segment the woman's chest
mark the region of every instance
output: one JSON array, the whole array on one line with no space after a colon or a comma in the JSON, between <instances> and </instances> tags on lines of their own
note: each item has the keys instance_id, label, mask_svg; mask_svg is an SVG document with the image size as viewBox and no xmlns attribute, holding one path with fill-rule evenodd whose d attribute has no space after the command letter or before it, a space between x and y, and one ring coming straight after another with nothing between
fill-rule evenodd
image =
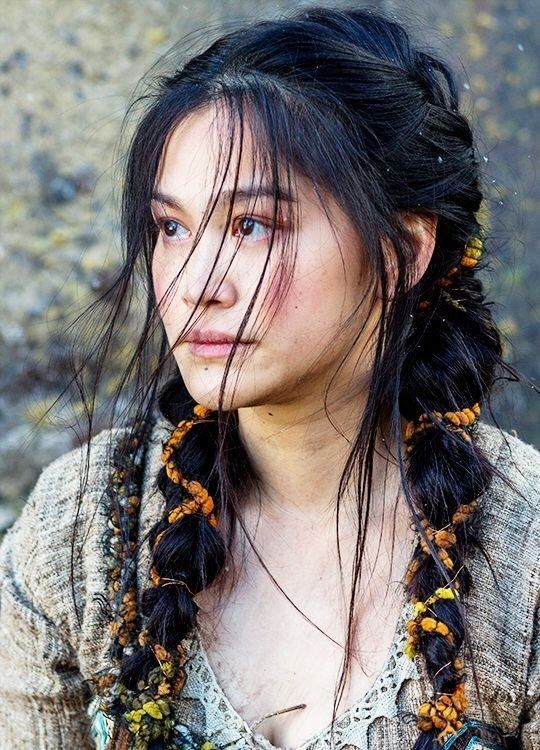
<instances>
[{"instance_id":1,"label":"woman's chest","mask_svg":"<svg viewBox=\"0 0 540 750\"><path fill-rule=\"evenodd\" d=\"M211 588L197 596L199 630L206 658L217 682L236 712L252 729L278 747L298 747L328 727L332 719L335 693L344 660L348 610L343 588L336 577L328 572L310 576L305 574L279 581L285 593L280 592L265 572L254 568L241 578L233 592L218 605ZM391 648L405 626L403 618L403 590L399 583L389 587L375 586L365 590L354 621L350 667L336 715L340 715L360 700L372 686L387 664ZM281 713L276 712L299 705L304 707Z\"/></svg>"}]
</instances>

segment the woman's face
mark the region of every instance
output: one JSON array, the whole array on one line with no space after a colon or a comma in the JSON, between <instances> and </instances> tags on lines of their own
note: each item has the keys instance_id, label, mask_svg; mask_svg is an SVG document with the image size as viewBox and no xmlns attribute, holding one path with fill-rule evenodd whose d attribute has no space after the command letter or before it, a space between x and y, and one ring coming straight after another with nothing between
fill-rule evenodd
<instances>
[{"instance_id":1,"label":"woman's face","mask_svg":"<svg viewBox=\"0 0 540 750\"><path fill-rule=\"evenodd\" d=\"M279 270L284 261L279 246L287 230L286 204L282 204L270 260L257 301L241 339L247 343L236 352L227 379L224 408L235 409L242 407L303 402L321 404L321 398L343 357L354 349L332 384L334 395L346 395L348 399L365 389L369 372L369 347L365 348L373 328L374 314L355 343L365 318L361 308L353 323L342 330L341 325L365 296L367 282L361 244L351 222L330 199L324 203L333 220L331 224L314 191L305 179L297 179L296 230L297 255L291 281L285 288L285 296L281 301L276 293ZM203 293L188 332L174 348L174 356L186 385L194 399L215 409L230 347L185 341L195 335L205 338L205 331L235 337L262 275L271 233L274 197L237 198L217 262L216 257L225 228L229 198L222 207L217 204L198 243L180 276L212 191L218 149L217 132L211 127L214 111L208 109L188 116L172 133L165 150L155 193L161 197L152 201L152 212L161 229L154 251L152 268L154 289L170 346L174 345ZM237 191L250 187L253 166L250 134L245 132ZM220 189L220 195L233 188L234 169L232 165ZM265 181L255 174L255 188Z\"/></svg>"}]
</instances>

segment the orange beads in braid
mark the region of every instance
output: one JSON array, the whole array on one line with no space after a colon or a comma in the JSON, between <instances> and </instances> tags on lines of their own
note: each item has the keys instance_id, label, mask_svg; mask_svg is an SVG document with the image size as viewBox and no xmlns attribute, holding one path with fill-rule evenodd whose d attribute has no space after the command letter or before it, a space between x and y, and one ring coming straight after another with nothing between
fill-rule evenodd
<instances>
[{"instance_id":1,"label":"orange beads in braid","mask_svg":"<svg viewBox=\"0 0 540 750\"><path fill-rule=\"evenodd\" d=\"M208 492L198 481L186 479L181 471L176 465L174 459L174 450L193 426L197 422L209 416L212 412L206 407L197 403L193 410L194 418L187 420L182 420L175 429L162 451L162 459L169 479L173 482L182 486L192 498L183 502L168 513L167 520L170 525L186 515L198 513L205 516L212 526L217 526L217 518L214 512L214 502ZM156 537L155 544L159 542L165 532L163 531Z\"/></svg>"},{"instance_id":2,"label":"orange beads in braid","mask_svg":"<svg viewBox=\"0 0 540 750\"><path fill-rule=\"evenodd\" d=\"M483 251L483 242L481 238L477 237L470 237L466 243L458 265L454 266L441 277L434 282L434 287L440 287L443 289L442 294L445 299L456 308L464 310L463 306L449 295L446 290L454 285L457 280L461 270L473 270L478 263ZM416 314L421 315L429 310L432 306L432 301L424 299L419 302L416 309Z\"/></svg>"},{"instance_id":3,"label":"orange beads in braid","mask_svg":"<svg viewBox=\"0 0 540 750\"><path fill-rule=\"evenodd\" d=\"M430 606L440 599L455 599L458 595L456 590L444 587L437 589L433 595L423 602L415 602L413 613L413 618L408 621L406 627L408 636L408 640L403 652L412 659L418 654L418 648L421 631L429 633L436 633L446 638L450 643L454 643L454 638L447 625L443 622L437 619Z\"/></svg>"},{"instance_id":4,"label":"orange beads in braid","mask_svg":"<svg viewBox=\"0 0 540 750\"><path fill-rule=\"evenodd\" d=\"M460 681L452 694L443 694L420 705L418 712L418 718L417 727L423 731L437 730L437 740L442 744L449 735L453 734L463 726L464 714L468 704L464 691L464 683L460 674ZM455 599L458 595L457 590L444 587L436 590L434 594L424 602L416 602L414 609L414 616L407 624L408 640L403 652L412 659L418 654L419 641L421 632L439 635L447 639L450 643L454 643L454 637L447 625L435 617L429 606L440 599ZM463 661L457 656L453 663L455 670L460 671L463 667Z\"/></svg>"},{"instance_id":5,"label":"orange beads in braid","mask_svg":"<svg viewBox=\"0 0 540 750\"><path fill-rule=\"evenodd\" d=\"M422 519L421 523L429 540L438 548L438 555L445 566L449 569L453 569L454 563L447 550L456 543L456 536L451 526L441 529L437 531L431 527L427 519ZM425 555L429 555L430 551L427 542L420 536L419 543L421 548Z\"/></svg>"},{"instance_id":6,"label":"orange beads in braid","mask_svg":"<svg viewBox=\"0 0 540 750\"><path fill-rule=\"evenodd\" d=\"M447 526L438 530L433 529L426 518L421 519L421 524L429 540L432 541L437 550L437 554L445 566L451 570L454 568L454 562L447 550L451 548L457 541L456 532L456 526L467 521L477 508L477 501L474 500L469 503L461 504L453 514L451 523ZM405 578L407 584L411 583L419 569L421 563L419 559L415 558L409 565ZM422 537L419 537L419 544L423 553L427 556L431 554L428 544ZM456 581L455 585L457 588L460 584Z\"/></svg>"},{"instance_id":7,"label":"orange beads in braid","mask_svg":"<svg viewBox=\"0 0 540 750\"><path fill-rule=\"evenodd\" d=\"M405 444L407 453L412 450L412 442L417 434L438 424L443 424L447 429L459 434L466 442L471 442L471 437L468 433L465 428L471 426L480 415L480 407L479 403L475 403L471 408L465 408L459 411L445 411L447 412L434 411L430 413L424 412L416 419L408 422L405 429Z\"/></svg>"},{"instance_id":8,"label":"orange beads in braid","mask_svg":"<svg viewBox=\"0 0 540 750\"><path fill-rule=\"evenodd\" d=\"M463 714L468 706L468 701L464 693L464 683L460 681L452 694L443 694L437 699L433 699L421 705L418 712L419 719L417 726L420 730L427 731L438 730L437 739L441 744L451 735L458 731L463 725Z\"/></svg>"},{"instance_id":9,"label":"orange beads in braid","mask_svg":"<svg viewBox=\"0 0 540 750\"><path fill-rule=\"evenodd\" d=\"M482 254L483 248L483 243L481 239L476 237L472 237L467 242L462 256L460 260L460 265L465 268L470 269L476 266Z\"/></svg>"},{"instance_id":10,"label":"orange beads in braid","mask_svg":"<svg viewBox=\"0 0 540 750\"><path fill-rule=\"evenodd\" d=\"M419 706L417 728L427 732L436 731L437 741L442 745L448 737L461 729L465 721L464 713L468 705L462 673L463 663L457 656L453 662L458 682L453 693L442 693ZM459 595L459 582L455 576L451 586L438 588L426 601L419 601L413 597L414 608L412 617L407 623L407 641L403 652L413 660L419 652L422 639L427 636L442 637L453 647L455 641L454 636L447 624L443 622L430 606L442 599L457 599ZM477 500L463 503L454 511L450 524L436 530L425 517L419 520L425 536L419 535L419 550L427 557L431 555L430 542L444 566L453 572L454 564L450 551L457 541L456 527L468 521L477 508ZM406 433L407 451L411 451L416 433L435 425L437 420L470 442L471 438L466 429L479 417L480 407L477 403L470 408L455 411L424 413L416 420L408 423ZM406 585L411 585L423 564L422 556L417 556L410 562L405 578Z\"/></svg>"}]
</instances>

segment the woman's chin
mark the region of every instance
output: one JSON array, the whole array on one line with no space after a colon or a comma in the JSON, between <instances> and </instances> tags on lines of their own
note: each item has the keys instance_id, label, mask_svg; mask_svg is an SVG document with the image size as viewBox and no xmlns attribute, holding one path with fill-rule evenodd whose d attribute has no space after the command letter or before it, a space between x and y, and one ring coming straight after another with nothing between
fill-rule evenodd
<instances>
[{"instance_id":1,"label":"woman's chin","mask_svg":"<svg viewBox=\"0 0 540 750\"><path fill-rule=\"evenodd\" d=\"M237 409L261 405L261 394L259 389L250 388L239 379L238 383L234 383L234 376L230 373L222 398L221 411L236 411ZM212 410L217 410L220 403L221 378L209 379L190 377L182 373L183 380L189 393L196 402Z\"/></svg>"}]
</instances>

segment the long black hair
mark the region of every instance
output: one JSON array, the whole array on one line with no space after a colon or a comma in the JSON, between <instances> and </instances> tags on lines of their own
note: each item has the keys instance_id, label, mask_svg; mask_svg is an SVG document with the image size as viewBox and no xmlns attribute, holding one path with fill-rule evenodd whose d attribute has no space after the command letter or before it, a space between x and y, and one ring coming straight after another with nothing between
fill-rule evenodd
<instances>
[{"instance_id":1,"label":"long black hair","mask_svg":"<svg viewBox=\"0 0 540 750\"><path fill-rule=\"evenodd\" d=\"M440 586L466 594L473 583L466 565L466 551L479 540L461 512L484 492L496 470L476 442L474 424L456 432L439 415L488 403L496 376L522 377L502 359L500 338L476 272L487 264L490 243L477 217L483 198L478 155L469 123L461 112L454 74L440 58L414 44L404 26L395 20L354 6L339 10L313 6L276 19L242 23L187 60L178 57L170 73L153 77L151 89L136 102L145 106L128 148L122 203L124 263L118 276L99 302L116 303L105 327L97 359L103 365L111 348L112 330L126 323L134 291L146 300L143 329L118 390L137 382L133 424L149 424L157 406L172 427L192 417L195 404L175 365L158 312L152 284L152 256L159 232L150 208L165 148L173 129L191 113L215 106L222 147L219 163L234 174L231 151L249 127L254 135L256 164L273 189L276 215L299 175L323 193L331 195L362 238L372 283L360 303L380 301L368 397L341 479L337 502L354 475L359 525L344 664L335 696L333 720L343 692L352 648L352 625L368 522L376 443L381 433L395 443L405 497L420 538L406 584L412 601L424 602ZM244 495L258 483L239 434L237 412L221 407L234 350L227 360L218 406L212 417L194 426L174 449L174 460L184 476L201 484L212 496L220 523L217 528L196 512L170 522L169 513L186 499L185 490L162 468L157 481L166 501L166 513L150 534L154 575L179 585L149 586L143 597L144 633L137 648L123 655L120 678L125 690L135 692L156 665L156 643L169 654L196 625L197 608L192 596L214 582L231 556L235 525ZM421 631L416 645L425 661L435 696L455 694L464 679L458 654L467 637L466 616L458 597L436 600L430 609L451 633ZM420 280L414 281L415 244L403 217L410 214L437 218L432 260ZM280 291L284 295L294 262L286 242L279 246L272 237L267 254L280 252ZM464 248L471 237L484 238L484 253L479 264L461 265ZM449 566L429 530L446 529L454 530ZM435 749L439 728L423 726L413 750ZM433 428L416 431L404 452L402 442L402 419L417 425L427 417ZM390 279L384 248L391 248L394 277ZM251 304L236 337L238 342L250 318ZM152 747L166 747L166 735L152 739ZM347 321L361 329L363 320Z\"/></svg>"}]
</instances>

